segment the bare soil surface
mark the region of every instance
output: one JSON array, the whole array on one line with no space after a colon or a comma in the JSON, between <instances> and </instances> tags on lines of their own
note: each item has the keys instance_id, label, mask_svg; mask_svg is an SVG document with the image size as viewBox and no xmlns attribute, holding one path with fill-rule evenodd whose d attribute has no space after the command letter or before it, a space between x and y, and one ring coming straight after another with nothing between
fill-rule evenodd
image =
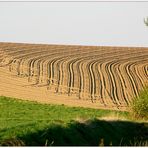
<instances>
[{"instance_id":1,"label":"bare soil surface","mask_svg":"<svg viewBox=\"0 0 148 148\"><path fill-rule=\"evenodd\" d=\"M122 110L126 110L126 108L124 107L118 107L118 108L114 105L115 106L106 107L103 105L99 104L99 101L98 101L94 103L90 102L90 100L81 100L76 97L63 95L59 94L54 94L48 90L44 87L30 86L26 78L17 77L16 75L8 71L8 67L2 68L1 66L0 71L0 92L0 96L5 96L17 98L24 100L32 101L36 101L40 103L57 104L61 105L62 104L73 107L83 107L99 109L105 109Z\"/></svg>"},{"instance_id":2,"label":"bare soil surface","mask_svg":"<svg viewBox=\"0 0 148 148\"><path fill-rule=\"evenodd\" d=\"M115 109L120 110L126 110L134 97L139 95L139 93L148 83L148 48L132 47L112 47L92 46L52 45L32 44L10 43L0 43L0 95L36 101L44 103L63 104L71 106L77 106L93 108Z\"/></svg>"}]
</instances>

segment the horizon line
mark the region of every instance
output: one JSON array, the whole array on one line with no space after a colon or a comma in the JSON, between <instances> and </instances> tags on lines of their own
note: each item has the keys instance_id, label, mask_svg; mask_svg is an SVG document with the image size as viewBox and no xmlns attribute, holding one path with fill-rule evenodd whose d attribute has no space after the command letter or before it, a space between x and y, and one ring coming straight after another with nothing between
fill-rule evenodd
<instances>
[{"instance_id":1,"label":"horizon line","mask_svg":"<svg viewBox=\"0 0 148 148\"><path fill-rule=\"evenodd\" d=\"M126 46L122 45L90 45L76 44L58 44L52 43L54 44L46 43L38 43L24 42L1 42L0 40L0 44L20 44L35 45L47 45L51 46L49 45L56 46L77 46L84 47L82 46L87 47L107 47L122 48L148 48L148 46L128 46L124 45Z\"/></svg>"}]
</instances>

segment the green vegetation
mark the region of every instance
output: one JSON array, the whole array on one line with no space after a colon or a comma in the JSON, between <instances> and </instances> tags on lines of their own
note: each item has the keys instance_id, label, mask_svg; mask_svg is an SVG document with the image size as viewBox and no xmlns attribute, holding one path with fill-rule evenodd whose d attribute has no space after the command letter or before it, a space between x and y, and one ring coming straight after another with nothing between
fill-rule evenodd
<instances>
[{"instance_id":1,"label":"green vegetation","mask_svg":"<svg viewBox=\"0 0 148 148\"><path fill-rule=\"evenodd\" d=\"M147 145L148 133L148 123L139 123L130 121L114 120L103 120L102 117L106 117L110 115L118 116L120 118L128 118L129 113L116 111L102 110L90 109L74 107L67 107L63 105L53 105L41 104L34 102L24 101L1 96L0 99L0 145L19 146L25 145L30 146L48 146L53 145L58 146L74 146L89 146L108 145L112 145L116 146L121 145L134 145L134 143L139 143Z\"/></svg>"},{"instance_id":2,"label":"green vegetation","mask_svg":"<svg viewBox=\"0 0 148 148\"><path fill-rule=\"evenodd\" d=\"M147 27L148 25L148 17L144 19L144 22Z\"/></svg>"},{"instance_id":3,"label":"green vegetation","mask_svg":"<svg viewBox=\"0 0 148 148\"><path fill-rule=\"evenodd\" d=\"M144 119L148 120L148 87L147 87L143 89L139 95L139 96L134 99L133 100L132 104L131 105L132 114L134 118L139 119Z\"/></svg>"}]
</instances>

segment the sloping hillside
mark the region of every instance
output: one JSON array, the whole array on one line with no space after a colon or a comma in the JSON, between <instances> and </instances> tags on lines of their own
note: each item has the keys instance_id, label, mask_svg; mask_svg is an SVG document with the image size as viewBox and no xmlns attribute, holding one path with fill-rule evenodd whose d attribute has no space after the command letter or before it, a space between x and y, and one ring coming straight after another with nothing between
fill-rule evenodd
<instances>
[{"instance_id":1,"label":"sloping hillside","mask_svg":"<svg viewBox=\"0 0 148 148\"><path fill-rule=\"evenodd\" d=\"M31 44L2 43L0 44L0 81L1 85L0 88L0 95L4 95L22 98L30 98L41 101L57 103L78 106L113 108L120 108L125 109L129 105L131 100L134 96L138 96L140 90L148 84L148 48L124 47L78 46L51 45Z\"/></svg>"}]
</instances>

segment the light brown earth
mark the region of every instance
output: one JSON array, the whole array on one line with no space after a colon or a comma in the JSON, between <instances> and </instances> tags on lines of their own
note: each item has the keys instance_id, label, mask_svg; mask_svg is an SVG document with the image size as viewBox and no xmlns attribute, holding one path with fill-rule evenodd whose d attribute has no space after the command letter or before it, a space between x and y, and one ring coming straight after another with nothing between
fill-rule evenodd
<instances>
[{"instance_id":1,"label":"light brown earth","mask_svg":"<svg viewBox=\"0 0 148 148\"><path fill-rule=\"evenodd\" d=\"M22 99L54 104L64 104L70 106L77 106L93 108L115 109L126 110L134 96L138 96L140 90L148 84L148 48L140 48L132 47L134 48L122 47L108 47L86 46L74 46L52 45L27 44L5 43L0 43L0 95L13 97Z\"/></svg>"},{"instance_id":2,"label":"light brown earth","mask_svg":"<svg viewBox=\"0 0 148 148\"><path fill-rule=\"evenodd\" d=\"M77 107L81 107L94 108L99 109L97 108L106 109L104 105L99 104L99 100L95 103L91 103L90 100L81 100L76 97L63 95L54 94L48 90L44 87L39 87L33 86L35 87L29 86L28 82L26 78L20 78L15 76L15 75L8 71L8 67L2 68L1 66L0 71L0 77L0 96L5 96L17 98L24 100L35 101L42 103L57 104L63 104L68 106ZM126 108L118 108L115 106L111 106L107 109L119 110L118 109L126 110Z\"/></svg>"}]
</instances>

